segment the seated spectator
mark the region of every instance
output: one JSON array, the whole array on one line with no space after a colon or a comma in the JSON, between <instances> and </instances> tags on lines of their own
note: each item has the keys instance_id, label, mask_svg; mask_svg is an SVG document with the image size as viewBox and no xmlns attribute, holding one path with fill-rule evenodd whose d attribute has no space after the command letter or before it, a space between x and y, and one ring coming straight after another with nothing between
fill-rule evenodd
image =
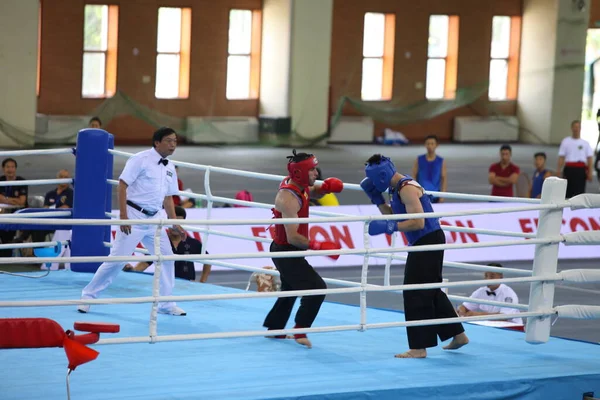
<instances>
[{"instance_id":1,"label":"seated spectator","mask_svg":"<svg viewBox=\"0 0 600 400\"><path fill-rule=\"evenodd\" d=\"M253 201L253 197L251 193L249 191L245 190L240 190L242 191L237 192L234 199L239 200L252 202ZM239 208L243 207L247 207L249 206L239 205L235 205L234 203L233 207Z\"/></svg>"},{"instance_id":2,"label":"seated spectator","mask_svg":"<svg viewBox=\"0 0 600 400\"><path fill-rule=\"evenodd\" d=\"M59 184L56 189L47 192L44 198L43 208L73 208L73 190L70 184L66 183L64 184ZM14 242L18 243L27 242L30 238L32 242L45 242L47 235L54 234L54 231L46 230L23 230L18 233L14 239ZM57 179L67 179L71 177L69 171L64 168L57 173Z\"/></svg>"},{"instance_id":3,"label":"seated spectator","mask_svg":"<svg viewBox=\"0 0 600 400\"><path fill-rule=\"evenodd\" d=\"M595 163L594 163L598 181L599 181L600 184L600 145L597 149L596 157L595 159Z\"/></svg>"},{"instance_id":4,"label":"seated spectator","mask_svg":"<svg viewBox=\"0 0 600 400\"><path fill-rule=\"evenodd\" d=\"M543 152L539 152L534 155L534 165L536 169L533 174L532 184L531 182L530 198L541 198L541 193L544 180L548 177L553 173L546 168L546 154Z\"/></svg>"},{"instance_id":5,"label":"seated spectator","mask_svg":"<svg viewBox=\"0 0 600 400\"><path fill-rule=\"evenodd\" d=\"M513 197L513 187L517 182L520 172L520 168L511 162L512 150L511 145L502 145L500 149L500 162L492 164L489 168L488 180L492 187L491 195L496 196Z\"/></svg>"},{"instance_id":6,"label":"seated spectator","mask_svg":"<svg viewBox=\"0 0 600 400\"><path fill-rule=\"evenodd\" d=\"M434 135L429 135L425 140L426 154L421 155L415 160L412 171L412 176L425 190L443 192L447 192L446 163L444 159L436 154L436 150L438 146L438 138ZM440 203L445 199L436 197L430 195L431 203Z\"/></svg>"},{"instance_id":7,"label":"seated spectator","mask_svg":"<svg viewBox=\"0 0 600 400\"><path fill-rule=\"evenodd\" d=\"M202 254L202 243L196 239L189 236L183 238L178 231L168 228L167 233L171 243L174 254L180 255L197 254ZM179 278L195 281L196 277L195 269L193 261L175 261L175 276ZM135 267L130 264L126 265L122 270L129 271L134 271L141 272L147 269L153 262L140 262ZM211 271L211 265L204 263L200 282L206 282ZM186 219L186 212L184 208L176 205L175 210L177 219Z\"/></svg>"},{"instance_id":8,"label":"seated spectator","mask_svg":"<svg viewBox=\"0 0 600 400\"><path fill-rule=\"evenodd\" d=\"M17 209L27 207L28 186L0 186L0 208L2 213L12 213ZM0 181L21 181L26 180L22 177L17 175L17 161L11 158L7 158L2 161L2 167L4 175L0 177ZM0 230L0 242L5 244L13 242L16 232L17 231L10 231ZM12 257L12 249L7 249L5 250L0 250L0 257Z\"/></svg>"},{"instance_id":9,"label":"seated spectator","mask_svg":"<svg viewBox=\"0 0 600 400\"><path fill-rule=\"evenodd\" d=\"M88 128L101 129L102 129L102 123L100 119L97 117L95 116L91 118L88 124Z\"/></svg>"},{"instance_id":10,"label":"seated spectator","mask_svg":"<svg viewBox=\"0 0 600 400\"><path fill-rule=\"evenodd\" d=\"M188 197L184 196L174 195L173 199L175 206L180 206L184 208L192 208L196 207L195 199ZM176 171L178 179L178 190L183 191L184 186L179 174L179 170L178 166L175 166ZM186 191L191 191L191 189L186 189Z\"/></svg>"},{"instance_id":11,"label":"seated spectator","mask_svg":"<svg viewBox=\"0 0 600 400\"><path fill-rule=\"evenodd\" d=\"M256 284L258 292L272 292L279 291L281 286L281 281L279 276L255 272L251 276L247 285L246 290L250 290L249 289L252 283ZM272 266L266 266L262 268L271 270L276 269Z\"/></svg>"},{"instance_id":12,"label":"seated spectator","mask_svg":"<svg viewBox=\"0 0 600 400\"><path fill-rule=\"evenodd\" d=\"M490 285L479 288L472 293L470 297L476 299L490 300L507 303L518 303L518 297L512 288L504 284L490 284ZM458 315L464 317L482 315L508 314L510 315L519 313L518 309L507 307L502 307L490 305L466 302L458 307L457 311ZM489 280L503 278L503 274L496 272L485 272L484 279ZM509 321L518 324L523 325L523 318L516 317L508 320ZM498 263L491 263L487 266L499 267L503 266Z\"/></svg>"}]
</instances>

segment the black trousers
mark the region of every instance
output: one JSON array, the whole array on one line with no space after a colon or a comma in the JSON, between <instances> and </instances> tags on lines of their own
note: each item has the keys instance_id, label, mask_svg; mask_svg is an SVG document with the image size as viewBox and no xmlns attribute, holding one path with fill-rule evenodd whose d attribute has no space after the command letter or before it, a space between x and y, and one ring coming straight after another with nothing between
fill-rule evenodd
<instances>
[{"instance_id":1,"label":"black trousers","mask_svg":"<svg viewBox=\"0 0 600 400\"><path fill-rule=\"evenodd\" d=\"M570 198L580 194L585 193L586 188L587 172L587 167L572 167L566 166L563 170L563 176L567 181L566 198Z\"/></svg>"},{"instance_id":2,"label":"black trousers","mask_svg":"<svg viewBox=\"0 0 600 400\"><path fill-rule=\"evenodd\" d=\"M426 290L403 291L405 316L408 321L457 317L456 311L444 292L440 289L430 289ZM442 282L443 250L442 251L410 252L408 256L405 268L404 284L417 284ZM437 336L442 342L465 331L459 322L451 324L414 327L407 327L407 334L410 349L422 349L437 346ZM437 230L424 236L416 242L414 246L445 243L445 237L442 230Z\"/></svg>"},{"instance_id":3,"label":"black trousers","mask_svg":"<svg viewBox=\"0 0 600 400\"><path fill-rule=\"evenodd\" d=\"M273 259L275 266L280 273L281 287L281 291L300 290L323 289L327 287L325 283L321 277L307 261L303 256L298 258L279 258ZM283 297L278 299L264 321L263 326L272 329L284 329L290 316L297 297ZM316 317L325 298L325 295L310 296L302 297L299 309L296 314L295 320L296 326L304 328L311 327ZM288 245L283 246L272 242L269 250L273 252L284 251L296 251L301 250L294 246Z\"/></svg>"}]
</instances>

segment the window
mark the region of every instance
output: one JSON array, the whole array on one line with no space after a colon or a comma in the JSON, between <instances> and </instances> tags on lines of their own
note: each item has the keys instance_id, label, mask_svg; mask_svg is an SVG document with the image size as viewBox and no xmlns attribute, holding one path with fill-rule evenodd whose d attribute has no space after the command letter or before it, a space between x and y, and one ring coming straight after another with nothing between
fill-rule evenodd
<instances>
[{"instance_id":1,"label":"window","mask_svg":"<svg viewBox=\"0 0 600 400\"><path fill-rule=\"evenodd\" d=\"M111 97L116 92L117 54L118 28L118 6L110 5L86 5L84 11L84 40L82 86L82 98L96 98Z\"/></svg>"},{"instance_id":2,"label":"window","mask_svg":"<svg viewBox=\"0 0 600 400\"><path fill-rule=\"evenodd\" d=\"M431 100L442 99L450 99L455 97L457 77L458 47L458 38L459 20L458 16L438 15L431 15L429 23L428 55L426 81L426 98Z\"/></svg>"},{"instance_id":3,"label":"window","mask_svg":"<svg viewBox=\"0 0 600 400\"><path fill-rule=\"evenodd\" d=\"M160 7L158 12L157 51L156 68L155 97L164 99L183 98L188 98L189 94L190 64L191 30L191 8L176 8Z\"/></svg>"},{"instance_id":4,"label":"window","mask_svg":"<svg viewBox=\"0 0 600 400\"><path fill-rule=\"evenodd\" d=\"M367 101L388 100L392 99L393 72L394 52L395 24L395 14L371 13L366 13L364 18L363 47L361 98Z\"/></svg>"},{"instance_id":5,"label":"window","mask_svg":"<svg viewBox=\"0 0 600 400\"><path fill-rule=\"evenodd\" d=\"M519 50L520 30L520 18L507 16L494 16L492 22L491 61L490 59L489 82L489 87L488 96L490 100L500 100L515 99L517 94L518 54Z\"/></svg>"},{"instance_id":6,"label":"window","mask_svg":"<svg viewBox=\"0 0 600 400\"><path fill-rule=\"evenodd\" d=\"M258 98L259 89L260 63L260 49L261 15L260 11L232 9L229 15L229 37L227 67L226 98L230 100L237 99L253 99Z\"/></svg>"}]
</instances>

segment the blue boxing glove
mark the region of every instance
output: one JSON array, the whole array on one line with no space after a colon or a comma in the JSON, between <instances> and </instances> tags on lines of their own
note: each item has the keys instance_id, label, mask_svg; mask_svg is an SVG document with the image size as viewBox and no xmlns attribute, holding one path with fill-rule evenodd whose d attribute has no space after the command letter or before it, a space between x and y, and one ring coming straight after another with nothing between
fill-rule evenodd
<instances>
[{"instance_id":1,"label":"blue boxing glove","mask_svg":"<svg viewBox=\"0 0 600 400\"><path fill-rule=\"evenodd\" d=\"M373 236L385 233L390 235L397 231L398 231L397 221L393 220L376 220L370 222L369 227L369 235Z\"/></svg>"},{"instance_id":2,"label":"blue boxing glove","mask_svg":"<svg viewBox=\"0 0 600 400\"><path fill-rule=\"evenodd\" d=\"M360 185L363 190L367 195L370 199L372 203L376 205L381 205L386 203L383 196L375 187L373 183L370 178L365 178L361 181Z\"/></svg>"}]
</instances>

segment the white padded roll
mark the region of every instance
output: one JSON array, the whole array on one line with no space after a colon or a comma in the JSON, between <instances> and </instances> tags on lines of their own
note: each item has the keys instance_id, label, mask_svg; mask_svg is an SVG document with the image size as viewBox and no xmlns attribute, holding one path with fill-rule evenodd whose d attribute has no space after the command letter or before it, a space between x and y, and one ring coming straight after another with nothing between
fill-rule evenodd
<instances>
[{"instance_id":1,"label":"white padded roll","mask_svg":"<svg viewBox=\"0 0 600 400\"><path fill-rule=\"evenodd\" d=\"M573 269L559 272L564 281L574 283L589 283L600 282L600 269Z\"/></svg>"},{"instance_id":2,"label":"white padded roll","mask_svg":"<svg viewBox=\"0 0 600 400\"><path fill-rule=\"evenodd\" d=\"M564 305L555 307L555 311L557 311L559 318L582 319L600 319L600 306L580 305Z\"/></svg>"},{"instance_id":3,"label":"white padded roll","mask_svg":"<svg viewBox=\"0 0 600 400\"><path fill-rule=\"evenodd\" d=\"M600 231L579 231L575 232L567 233L563 235L565 245L600 245Z\"/></svg>"},{"instance_id":4,"label":"white padded roll","mask_svg":"<svg viewBox=\"0 0 600 400\"><path fill-rule=\"evenodd\" d=\"M600 194L582 194L575 196L569 200L570 208L573 210L588 208L600 208Z\"/></svg>"}]
</instances>

